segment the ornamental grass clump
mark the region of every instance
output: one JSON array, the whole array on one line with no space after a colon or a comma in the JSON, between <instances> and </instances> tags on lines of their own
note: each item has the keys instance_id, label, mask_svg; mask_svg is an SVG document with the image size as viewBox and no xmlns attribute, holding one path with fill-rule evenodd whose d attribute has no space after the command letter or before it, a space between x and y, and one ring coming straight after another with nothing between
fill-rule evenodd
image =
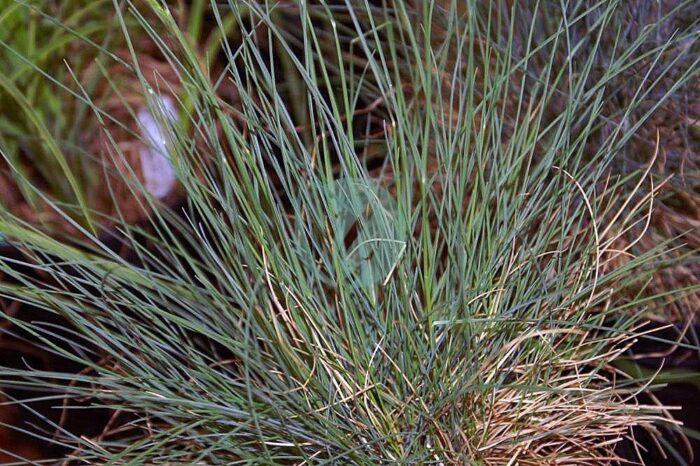
<instances>
[{"instance_id":1,"label":"ornamental grass clump","mask_svg":"<svg viewBox=\"0 0 700 466\"><path fill-rule=\"evenodd\" d=\"M518 45L517 6L477 2L214 3L207 5L214 25L224 31L232 17L240 40L224 40L220 47L221 74L212 76L169 9L154 1L127 7L166 58L181 87L173 97L177 120L153 98L148 107L162 125L162 145L186 200L178 207L166 207L143 186L134 185L149 212L146 223L117 222L118 249L84 226L69 245L5 211L0 215L0 231L23 255L2 260L2 296L67 321L67 330L6 314L6 319L33 337L40 348L84 366L79 374L26 367L1 369L3 386L24 392L23 406L49 396L67 416L79 415L78 401L111 410L111 417L97 437L81 436L47 417L33 435L64 449L67 464L348 464L599 465L619 462L621 442L642 454L633 434L644 429L656 438L676 427L671 408L637 401L650 380L630 378L614 364L645 331L639 316L654 297L641 296L661 247L636 255L618 247L620 237L648 218L652 197L637 201L628 188L644 183L644 173L610 176L611 168L636 131L607 118L605 100L609 87L641 53L655 56L664 50L644 48L654 26L619 53L605 50L609 66L593 71L602 34L625 26L617 23L618 1L543 3L538 8L555 8L560 16L547 36L534 39L540 23L532 19L526 41ZM223 82L235 89L236 106L220 95ZM154 88L137 68L133 73L147 94ZM128 41L123 11L114 12ZM650 69L672 65L652 60ZM687 31L682 40L698 40Z\"/></svg>"}]
</instances>

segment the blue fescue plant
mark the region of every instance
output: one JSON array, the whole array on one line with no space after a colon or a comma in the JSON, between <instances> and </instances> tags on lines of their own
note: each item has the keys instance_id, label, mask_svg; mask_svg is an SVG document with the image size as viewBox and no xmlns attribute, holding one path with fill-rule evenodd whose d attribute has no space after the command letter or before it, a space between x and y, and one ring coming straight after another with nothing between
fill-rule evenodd
<instances>
[{"instance_id":1,"label":"blue fescue plant","mask_svg":"<svg viewBox=\"0 0 700 466\"><path fill-rule=\"evenodd\" d=\"M1 370L4 386L26 390L27 399L50 396L70 415L74 400L86 398L115 414L98 438L81 437L47 418L48 434L34 434L71 452L64 460L77 464L344 464L598 465L618 462L618 443L634 445L633 427L658 435L675 424L665 408L636 401L650 380L629 377L613 365L644 330L638 316L652 299L621 292L645 284L658 248L636 257L617 247L620 236L648 217L653 194L634 199L627 188L645 183L645 172L614 177L609 170L636 132L623 121L611 124L604 112L610 84L641 57L663 54L663 46L647 48L654 26L623 48L602 48L601 36L622 29L619 1L534 2L531 8L557 12L545 36L537 13L523 26L518 2L436 1L254 2L232 0L201 5L223 37L237 37L223 42L217 55L225 64L220 75L211 75L212 57L203 60L165 3L131 4L114 12L127 41L126 13L139 20L179 78L178 119L171 119L156 97L159 93L140 71L138 52L131 46L133 70L152 113L164 128L165 146L185 198L178 208L165 208L138 183L132 185L151 213L146 223L131 224L115 216L119 249L84 226L69 244L4 211L0 217L0 231L24 255L3 260L2 296L66 319L69 332L7 314L5 318L34 337L41 348L85 366L80 375L26 367ZM235 88L235 104L220 97L223 85ZM603 70L591 66L603 51L609 62ZM673 40L698 40L691 30L681 31ZM636 91L649 95L656 83L643 81ZM651 60L649 69L674 65ZM105 118L93 102L96 118Z\"/></svg>"}]
</instances>

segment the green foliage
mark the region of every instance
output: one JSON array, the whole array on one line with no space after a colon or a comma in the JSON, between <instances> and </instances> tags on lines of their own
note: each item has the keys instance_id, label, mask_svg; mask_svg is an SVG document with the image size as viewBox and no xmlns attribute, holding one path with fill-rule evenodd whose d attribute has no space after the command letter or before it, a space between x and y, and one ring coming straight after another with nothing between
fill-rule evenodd
<instances>
[{"instance_id":1,"label":"green foliage","mask_svg":"<svg viewBox=\"0 0 700 466\"><path fill-rule=\"evenodd\" d=\"M73 77L80 75L99 53L94 40L102 40L107 43L115 28L100 17L112 8L107 0L84 2L79 1L58 3L47 0L29 3L3 0L0 10L0 65L6 71L0 79L0 105L3 109L0 125L0 140L2 155L16 172L15 177L24 197L32 206L36 207L38 195L28 182L39 180L58 202L78 203L86 221L89 217L84 184L96 181L85 168L86 161L91 155L80 148L81 133L96 130L86 124L87 106L74 99L51 81L70 86ZM27 170L39 172L34 175Z\"/></svg>"}]
</instances>

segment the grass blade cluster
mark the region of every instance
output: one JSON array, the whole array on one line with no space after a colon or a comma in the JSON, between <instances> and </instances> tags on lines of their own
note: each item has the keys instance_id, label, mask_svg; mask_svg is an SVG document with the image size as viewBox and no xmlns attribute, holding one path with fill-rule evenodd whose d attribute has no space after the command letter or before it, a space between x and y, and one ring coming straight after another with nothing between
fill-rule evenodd
<instances>
[{"instance_id":1,"label":"grass blade cluster","mask_svg":"<svg viewBox=\"0 0 700 466\"><path fill-rule=\"evenodd\" d=\"M601 35L624 30L620 1L537 2L531 21L523 23L515 2L268 2L199 2L224 41L216 50L218 71L192 42L203 28L195 22L184 29L167 8L154 0L116 9L134 78L150 111L163 126L169 155L186 200L176 208L165 208L136 181L129 185L151 215L138 225L114 215L119 248L86 226L69 243L2 211L0 232L24 254L21 259L5 257L0 267L11 280L0 282L1 295L67 319L71 332L7 315L9 321L33 335L45 349L86 366L80 375L30 369L1 369L3 384L28 391L55 388L57 401L86 397L119 413L120 420L97 439L80 438L57 424L48 440L72 449L76 461L116 464L351 464L598 465L617 461L616 444L631 436L631 428L673 424L664 409L635 402L645 382L627 377L612 366L639 334L639 317L649 300L622 291L644 288L659 249L620 262L619 237L646 218L652 197L629 193L630 179L643 180L643 174L611 176L611 168L637 128L604 113L611 84L642 56L659 57L664 47L647 48L656 30L652 26L622 50L603 48ZM157 46L176 83L179 122L157 102L163 92L142 68L130 21ZM88 92L84 98L98 120L105 116ZM649 96L656 83L642 81L637 92ZM556 11L545 29L538 9ZM649 68L668 69L675 65L650 59ZM690 29L672 40L698 40ZM697 60L677 82L692 78ZM602 53L608 66L592 66ZM68 219L70 210L54 204Z\"/></svg>"}]
</instances>

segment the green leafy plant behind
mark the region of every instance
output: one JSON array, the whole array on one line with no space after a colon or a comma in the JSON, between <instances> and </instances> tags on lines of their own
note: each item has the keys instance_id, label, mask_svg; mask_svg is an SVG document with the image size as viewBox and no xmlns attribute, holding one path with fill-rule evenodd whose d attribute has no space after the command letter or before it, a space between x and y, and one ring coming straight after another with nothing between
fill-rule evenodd
<instances>
[{"instance_id":1,"label":"green leafy plant behind","mask_svg":"<svg viewBox=\"0 0 700 466\"><path fill-rule=\"evenodd\" d=\"M2 182L15 181L22 194L24 201L37 210L40 197L30 183L41 179L42 188L51 193L56 201L78 205L86 221L90 219L85 185L97 182L85 166L91 154L80 147L81 132L95 130L85 124L86 106L71 98L42 74L47 73L56 81L66 86L72 84L71 73L79 76L99 53L98 45L93 41L102 39L107 45L115 27L99 18L113 9L108 1L87 2L74 2L61 6L49 0L29 3L4 0L0 5L0 59L4 72L0 78L0 104L3 109L0 125L0 140L3 157L13 169Z\"/></svg>"},{"instance_id":2,"label":"green leafy plant behind","mask_svg":"<svg viewBox=\"0 0 700 466\"><path fill-rule=\"evenodd\" d=\"M53 327L5 316L40 340L44 348L89 367L81 375L5 368L1 371L5 386L33 390L50 386L68 401L86 396L124 416L118 429L112 424L96 439L82 438L55 424L59 435L45 440L70 447L76 460L113 464L194 463L287 464L610 464L632 427L674 426L661 409L635 403L644 381L626 377L611 366L639 333L634 311L643 311L648 299L633 299L619 291L644 285L657 249L618 264L617 238L646 215L649 201L630 202L627 180L607 177L608 169L634 133L618 125L603 139L593 157L585 150L601 124L607 87L640 52L644 37L616 55L599 75L591 72L602 32L616 25L619 2L580 2L566 7L549 35L534 41L537 20L528 25L530 39L515 51L516 18L482 2L366 3L324 4L227 2L206 6L225 38L225 15L235 18L242 44L222 43L221 54L229 66L213 83L170 11L154 1L149 4L168 33L169 45L153 36L183 84L179 102L187 123L170 122L154 100L149 105L167 128L167 148L187 199L180 210L154 209L148 226L119 223L119 233L131 253L129 261L85 228L79 245L66 245L4 212L0 231L27 254L21 261L7 258L1 268L16 281L0 283L3 295L65 318L74 327L68 341ZM241 106L230 105L218 94L222 82L233 84ZM585 20L588 33L572 41L570 32ZM529 74L531 60L550 59ZM144 90L154 89L135 68ZM554 67L556 55L564 54L564 66ZM565 8L543 1L541 8Z\"/></svg>"},{"instance_id":3,"label":"green leafy plant behind","mask_svg":"<svg viewBox=\"0 0 700 466\"><path fill-rule=\"evenodd\" d=\"M174 88L180 84L159 75L168 62L157 54L158 48L145 30L156 36L163 33L152 26L153 14L143 1L135 8L107 0L60 2L49 0L30 2L4 0L0 5L0 63L4 70L0 78L0 105L3 110L0 116L0 191L3 205L18 216L55 234L75 234L74 223L98 232L108 216L113 216L118 208L133 209L129 197L109 192L119 184L133 185L136 180L126 179L139 164L132 155L110 153L107 141L122 145L150 145L149 137L144 138L134 121L147 100L134 68L143 68L143 77L153 84L157 79ZM215 42L204 48L207 54L216 54L218 48L217 33L203 35L200 31L204 13L201 0L188 9L182 6L175 10L179 23L185 23L190 30L187 39L198 55L202 38ZM144 60L129 63L129 44ZM51 202L59 205L62 211L72 213L65 219L51 207ZM227 18L221 32L230 34L232 20ZM116 10L123 16L122 24L115 20ZM133 165L131 172L122 169L122 165Z\"/></svg>"}]
</instances>

